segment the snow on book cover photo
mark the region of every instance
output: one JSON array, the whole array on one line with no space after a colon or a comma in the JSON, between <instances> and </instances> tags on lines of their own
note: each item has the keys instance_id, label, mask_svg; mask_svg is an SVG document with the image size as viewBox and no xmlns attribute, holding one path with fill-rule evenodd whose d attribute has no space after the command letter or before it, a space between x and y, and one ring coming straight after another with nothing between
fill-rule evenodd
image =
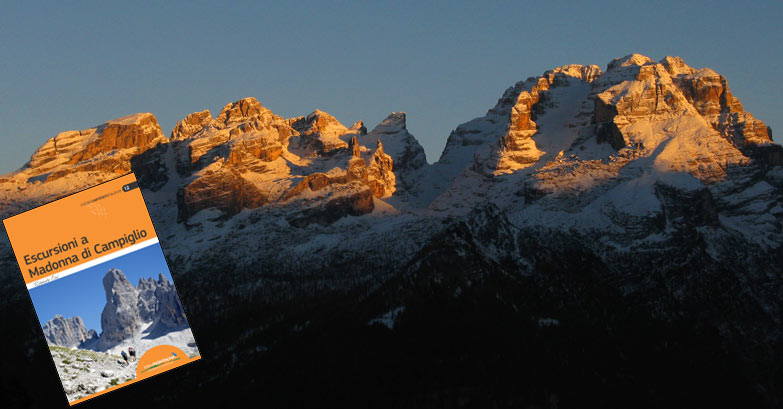
<instances>
[{"instance_id":1,"label":"snow on book cover photo","mask_svg":"<svg viewBox=\"0 0 783 409\"><path fill-rule=\"evenodd\" d=\"M199 359L200 355L134 174L129 174L3 220L68 402L72 405L154 375Z\"/></svg>"}]
</instances>

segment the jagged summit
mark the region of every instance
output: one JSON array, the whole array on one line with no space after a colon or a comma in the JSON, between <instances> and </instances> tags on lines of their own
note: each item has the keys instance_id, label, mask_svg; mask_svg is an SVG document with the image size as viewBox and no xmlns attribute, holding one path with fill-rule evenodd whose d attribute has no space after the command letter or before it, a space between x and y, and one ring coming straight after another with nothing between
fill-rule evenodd
<instances>
[{"instance_id":1,"label":"jagged summit","mask_svg":"<svg viewBox=\"0 0 783 409\"><path fill-rule=\"evenodd\" d=\"M417 169L427 164L426 157L423 148L412 134L407 130L406 112L392 112L374 128L365 135L360 137L360 143L367 146L371 146L380 140L385 147L385 152L389 154L394 159L396 163L395 167L400 170Z\"/></svg>"},{"instance_id":2,"label":"jagged summit","mask_svg":"<svg viewBox=\"0 0 783 409\"><path fill-rule=\"evenodd\" d=\"M197 112L188 115L182 120L177 122L170 135L170 140L181 140L191 136L202 129L213 121L212 115L208 109L203 111Z\"/></svg>"},{"instance_id":3,"label":"jagged summit","mask_svg":"<svg viewBox=\"0 0 783 409\"><path fill-rule=\"evenodd\" d=\"M665 56L660 62L666 69L670 75L676 76L685 75L691 74L697 70L687 65L681 57L671 56Z\"/></svg>"},{"instance_id":4,"label":"jagged summit","mask_svg":"<svg viewBox=\"0 0 783 409\"><path fill-rule=\"evenodd\" d=\"M353 133L360 134L358 135L363 135L367 133L367 129L364 124L365 123L361 120L360 120L356 122L348 129Z\"/></svg>"},{"instance_id":5,"label":"jagged summit","mask_svg":"<svg viewBox=\"0 0 783 409\"><path fill-rule=\"evenodd\" d=\"M300 214L290 216L298 222L321 220L316 214L327 214L326 219L333 220L347 214L363 214L373 210L373 196L380 198L391 194L394 190L391 166L374 165L373 159L389 157L381 151L374 157L369 144L348 142L353 138L368 134L361 120L348 128L327 112L317 109L304 117L284 118L274 114L251 97L227 104L218 118L212 120L208 111L193 113L178 123L172 132L171 148L178 175L184 181L178 190L178 220L188 222L202 210L216 211L220 217L229 217L245 209L262 207L298 209Z\"/></svg>"},{"instance_id":6,"label":"jagged summit","mask_svg":"<svg viewBox=\"0 0 783 409\"><path fill-rule=\"evenodd\" d=\"M299 134L295 143L302 151L304 156L320 155L344 148L348 146L341 136L348 134L352 132L342 124L334 117L326 112L317 109L307 116L293 119L291 125Z\"/></svg>"},{"instance_id":7,"label":"jagged summit","mask_svg":"<svg viewBox=\"0 0 783 409\"><path fill-rule=\"evenodd\" d=\"M101 315L101 325L102 331L98 342L100 349L107 349L132 336L140 330L142 321L137 307L138 297L136 290L119 269L110 269L105 275L102 281L106 298L106 304Z\"/></svg>"},{"instance_id":8,"label":"jagged summit","mask_svg":"<svg viewBox=\"0 0 783 409\"><path fill-rule=\"evenodd\" d=\"M216 119L214 120L225 125L234 122L246 121L252 119L268 119L271 115L271 111L261 105L261 103L251 96L225 105Z\"/></svg>"},{"instance_id":9,"label":"jagged summit","mask_svg":"<svg viewBox=\"0 0 783 409\"><path fill-rule=\"evenodd\" d=\"M378 133L392 133L397 132L401 130L407 130L406 125L406 112L392 112L378 125L373 130L373 132Z\"/></svg>"},{"instance_id":10,"label":"jagged summit","mask_svg":"<svg viewBox=\"0 0 783 409\"><path fill-rule=\"evenodd\" d=\"M643 55L634 53L635 54L630 54L623 57L616 58L607 64L607 71L609 71L623 67L634 66L641 66L655 62L648 57Z\"/></svg>"}]
</instances>

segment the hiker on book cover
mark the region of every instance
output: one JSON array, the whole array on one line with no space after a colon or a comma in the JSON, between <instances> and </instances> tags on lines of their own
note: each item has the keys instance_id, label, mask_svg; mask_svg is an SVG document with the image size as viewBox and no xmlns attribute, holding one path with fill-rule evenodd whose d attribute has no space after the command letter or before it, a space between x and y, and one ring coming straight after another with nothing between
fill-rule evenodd
<instances>
[{"instance_id":1,"label":"hiker on book cover","mask_svg":"<svg viewBox=\"0 0 783 409\"><path fill-rule=\"evenodd\" d=\"M136 352L133 346L129 346L128 351L131 361L135 361L136 359Z\"/></svg>"},{"instance_id":2,"label":"hiker on book cover","mask_svg":"<svg viewBox=\"0 0 783 409\"><path fill-rule=\"evenodd\" d=\"M123 350L121 351L121 355L124 361L124 365L127 365L129 360L128 354Z\"/></svg>"}]
</instances>

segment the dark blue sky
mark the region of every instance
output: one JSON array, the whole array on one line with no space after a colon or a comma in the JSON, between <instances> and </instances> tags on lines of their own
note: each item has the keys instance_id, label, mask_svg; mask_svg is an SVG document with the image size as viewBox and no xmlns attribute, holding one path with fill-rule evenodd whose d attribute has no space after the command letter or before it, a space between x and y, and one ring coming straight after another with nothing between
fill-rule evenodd
<instances>
[{"instance_id":1,"label":"dark blue sky","mask_svg":"<svg viewBox=\"0 0 783 409\"><path fill-rule=\"evenodd\" d=\"M137 112L154 112L167 135L177 120L196 110L211 109L215 115L225 103L253 95L269 108L286 117L307 114L317 107L331 113L347 125L361 118L371 128L392 111L407 111L410 131L421 141L431 162L438 159L448 134L459 124L487 112L510 84L568 63L597 64L604 68L611 59L638 51L656 60L668 55L682 56L693 67L710 67L728 77L732 90L752 114L783 133L783 88L780 71L783 60L783 2L681 2L628 1L586 2L357 2L136 2L121 4L100 1L72 3L24 1L3 3L0 19L0 174L19 168L45 140L64 130L87 128L113 118Z\"/></svg>"},{"instance_id":2,"label":"dark blue sky","mask_svg":"<svg viewBox=\"0 0 783 409\"><path fill-rule=\"evenodd\" d=\"M105 293L102 282L104 276L110 268L118 268L123 272L134 287L138 285L139 278L154 277L156 281L161 272L168 280L173 281L159 244L154 244L140 250L109 261L30 290L30 294L41 324L45 323L57 314L62 315L67 318L77 315L82 318L87 329L94 329L101 334L100 317L106 302Z\"/></svg>"}]
</instances>

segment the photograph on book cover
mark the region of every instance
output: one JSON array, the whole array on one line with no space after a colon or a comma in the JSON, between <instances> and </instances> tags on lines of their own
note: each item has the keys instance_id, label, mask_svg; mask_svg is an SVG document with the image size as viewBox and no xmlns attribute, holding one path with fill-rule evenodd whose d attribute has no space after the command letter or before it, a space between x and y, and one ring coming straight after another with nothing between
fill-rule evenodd
<instances>
[{"instance_id":1,"label":"photograph on book cover","mask_svg":"<svg viewBox=\"0 0 783 409\"><path fill-rule=\"evenodd\" d=\"M136 379L139 372L148 370L139 367L140 359L148 351L157 346L172 346L184 352L187 358L198 357L199 353L159 244L151 239L147 246L81 271L31 289L30 294L59 376L69 402Z\"/></svg>"}]
</instances>

